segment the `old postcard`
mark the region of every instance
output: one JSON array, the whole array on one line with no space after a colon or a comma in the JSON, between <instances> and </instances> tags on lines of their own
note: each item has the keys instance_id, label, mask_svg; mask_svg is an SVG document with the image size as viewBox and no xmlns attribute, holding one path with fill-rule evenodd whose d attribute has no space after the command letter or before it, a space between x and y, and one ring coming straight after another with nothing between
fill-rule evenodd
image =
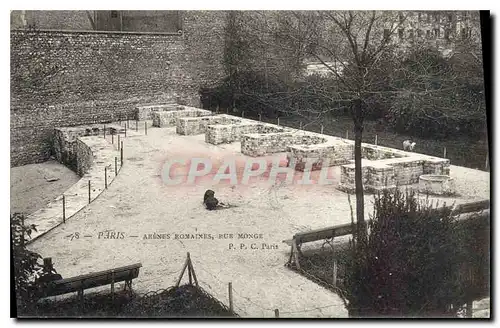
<instances>
[{"instance_id":1,"label":"old postcard","mask_svg":"<svg viewBox=\"0 0 500 328\"><path fill-rule=\"evenodd\" d=\"M12 316L20 318L270 318L490 318L490 164L487 113L491 108L491 92L487 78L490 24L489 12L445 10L439 11L310 11L12 10L10 20L10 177L11 265L14 270Z\"/></svg>"}]
</instances>

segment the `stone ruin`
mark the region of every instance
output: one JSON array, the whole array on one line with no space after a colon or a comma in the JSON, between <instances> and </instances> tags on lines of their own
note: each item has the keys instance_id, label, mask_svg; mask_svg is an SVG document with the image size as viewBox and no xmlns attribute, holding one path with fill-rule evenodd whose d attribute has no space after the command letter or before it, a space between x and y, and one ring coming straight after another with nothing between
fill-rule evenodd
<instances>
[{"instance_id":1,"label":"stone ruin","mask_svg":"<svg viewBox=\"0 0 500 328\"><path fill-rule=\"evenodd\" d=\"M341 166L341 173L340 184L336 187L340 190L351 193L355 192L354 173L354 141L342 138L246 119L224 114L216 115L206 110L195 115L185 110L179 112L175 118L169 118L169 124L176 124L177 134L186 135L205 134L205 142L216 145L225 143L240 142L242 154L254 157L264 156L276 153L286 152L288 163L295 163L295 169L301 171L306 170L306 162L311 159L315 160L311 169L318 170L325 166ZM362 143L362 166L364 189L368 192L373 192L398 186L418 183L420 175L428 174L449 175L450 160L386 147ZM153 117L157 115L167 116L169 112L154 112Z\"/></svg>"}]
</instances>

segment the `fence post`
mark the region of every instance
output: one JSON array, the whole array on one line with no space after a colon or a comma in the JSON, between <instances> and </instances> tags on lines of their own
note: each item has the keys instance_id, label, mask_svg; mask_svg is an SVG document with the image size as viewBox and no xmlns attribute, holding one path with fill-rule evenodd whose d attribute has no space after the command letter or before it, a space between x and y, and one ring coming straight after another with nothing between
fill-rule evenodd
<instances>
[{"instance_id":1,"label":"fence post","mask_svg":"<svg viewBox=\"0 0 500 328\"><path fill-rule=\"evenodd\" d=\"M121 143L120 151L121 163L121 168L123 165L123 140Z\"/></svg>"},{"instance_id":2,"label":"fence post","mask_svg":"<svg viewBox=\"0 0 500 328\"><path fill-rule=\"evenodd\" d=\"M332 285L336 287L337 285L337 271L338 269L337 264L337 260L334 260L333 267L333 281Z\"/></svg>"},{"instance_id":3,"label":"fence post","mask_svg":"<svg viewBox=\"0 0 500 328\"><path fill-rule=\"evenodd\" d=\"M472 318L472 311L473 313L472 309L473 305L472 299L468 299L466 305L466 317L468 318Z\"/></svg>"},{"instance_id":4,"label":"fence post","mask_svg":"<svg viewBox=\"0 0 500 328\"><path fill-rule=\"evenodd\" d=\"M136 119L136 132L138 132L138 119Z\"/></svg>"},{"instance_id":5,"label":"fence post","mask_svg":"<svg viewBox=\"0 0 500 328\"><path fill-rule=\"evenodd\" d=\"M112 139L112 144L114 144L114 133L111 133Z\"/></svg>"},{"instance_id":6,"label":"fence post","mask_svg":"<svg viewBox=\"0 0 500 328\"><path fill-rule=\"evenodd\" d=\"M107 182L107 166L105 166L105 170L104 171L105 175L104 179L105 177L104 181L105 179L105 189L109 188L108 187Z\"/></svg>"},{"instance_id":7,"label":"fence post","mask_svg":"<svg viewBox=\"0 0 500 328\"><path fill-rule=\"evenodd\" d=\"M115 155L115 178L117 175L117 171L118 173L117 168L117 158Z\"/></svg>"},{"instance_id":8,"label":"fence post","mask_svg":"<svg viewBox=\"0 0 500 328\"><path fill-rule=\"evenodd\" d=\"M277 121L277 125L280 126L280 121L279 123L280 120L278 116Z\"/></svg>"},{"instance_id":9,"label":"fence post","mask_svg":"<svg viewBox=\"0 0 500 328\"><path fill-rule=\"evenodd\" d=\"M260 112L259 115L259 121L262 121Z\"/></svg>"},{"instance_id":10,"label":"fence post","mask_svg":"<svg viewBox=\"0 0 500 328\"><path fill-rule=\"evenodd\" d=\"M105 140L106 137L106 125L103 125L103 134Z\"/></svg>"},{"instance_id":11,"label":"fence post","mask_svg":"<svg viewBox=\"0 0 500 328\"><path fill-rule=\"evenodd\" d=\"M349 134L347 129L346 132L346 139L349 139Z\"/></svg>"},{"instance_id":12,"label":"fence post","mask_svg":"<svg viewBox=\"0 0 500 328\"><path fill-rule=\"evenodd\" d=\"M322 126L321 124L321 134L323 134L324 128L323 124Z\"/></svg>"},{"instance_id":13,"label":"fence post","mask_svg":"<svg viewBox=\"0 0 500 328\"><path fill-rule=\"evenodd\" d=\"M244 118L244 111L242 111L242 118Z\"/></svg>"},{"instance_id":14,"label":"fence post","mask_svg":"<svg viewBox=\"0 0 500 328\"><path fill-rule=\"evenodd\" d=\"M274 311L275 313L275 318L279 318L279 309L275 309Z\"/></svg>"},{"instance_id":15,"label":"fence post","mask_svg":"<svg viewBox=\"0 0 500 328\"><path fill-rule=\"evenodd\" d=\"M120 134L118 134L118 138L117 145L119 151L120 149Z\"/></svg>"},{"instance_id":16,"label":"fence post","mask_svg":"<svg viewBox=\"0 0 500 328\"><path fill-rule=\"evenodd\" d=\"M375 135L375 145L379 144L378 143L378 137L379 136Z\"/></svg>"},{"instance_id":17,"label":"fence post","mask_svg":"<svg viewBox=\"0 0 500 328\"><path fill-rule=\"evenodd\" d=\"M65 207L65 197L64 193L62 197L63 209L63 223L65 223L66 214Z\"/></svg>"},{"instance_id":18,"label":"fence post","mask_svg":"<svg viewBox=\"0 0 500 328\"><path fill-rule=\"evenodd\" d=\"M88 198L90 204L91 201L91 182L89 179L88 184Z\"/></svg>"},{"instance_id":19,"label":"fence post","mask_svg":"<svg viewBox=\"0 0 500 328\"><path fill-rule=\"evenodd\" d=\"M229 307L231 312L233 312L233 303L232 286L232 282L229 282L228 286L229 298Z\"/></svg>"},{"instance_id":20,"label":"fence post","mask_svg":"<svg viewBox=\"0 0 500 328\"><path fill-rule=\"evenodd\" d=\"M299 125L299 129L302 130L302 122L301 120L299 124L301 125Z\"/></svg>"},{"instance_id":21,"label":"fence post","mask_svg":"<svg viewBox=\"0 0 500 328\"><path fill-rule=\"evenodd\" d=\"M486 155L485 166L485 170L487 170L489 165L489 153L488 151Z\"/></svg>"},{"instance_id":22,"label":"fence post","mask_svg":"<svg viewBox=\"0 0 500 328\"><path fill-rule=\"evenodd\" d=\"M127 126L125 126L124 133L124 137L128 136L127 135ZM128 125L128 124L127 123L127 125Z\"/></svg>"},{"instance_id":23,"label":"fence post","mask_svg":"<svg viewBox=\"0 0 500 328\"><path fill-rule=\"evenodd\" d=\"M145 135L147 135L147 122L145 121L144 123Z\"/></svg>"},{"instance_id":24,"label":"fence post","mask_svg":"<svg viewBox=\"0 0 500 328\"><path fill-rule=\"evenodd\" d=\"M446 152L447 154L446 147L444 147L443 156L443 158L446 158Z\"/></svg>"},{"instance_id":25,"label":"fence post","mask_svg":"<svg viewBox=\"0 0 500 328\"><path fill-rule=\"evenodd\" d=\"M129 119L127 118L126 128L129 128Z\"/></svg>"}]
</instances>

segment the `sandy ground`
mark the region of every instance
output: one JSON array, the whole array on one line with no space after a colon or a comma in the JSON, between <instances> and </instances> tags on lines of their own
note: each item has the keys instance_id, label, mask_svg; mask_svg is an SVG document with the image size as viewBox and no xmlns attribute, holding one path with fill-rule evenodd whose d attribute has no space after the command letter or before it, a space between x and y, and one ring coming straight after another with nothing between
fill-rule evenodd
<instances>
[{"instance_id":1,"label":"sandy ground","mask_svg":"<svg viewBox=\"0 0 500 328\"><path fill-rule=\"evenodd\" d=\"M213 184L212 180L206 179L195 184L175 186L165 184L161 176L166 160L209 156L215 159L228 158L243 159L237 143L221 146L205 144L204 136L177 136L174 128L161 129L150 128L147 136L125 138L125 164L117 177L106 192L66 223L33 242L29 247L47 257L52 257L56 269L65 277L141 262L143 267L139 276L134 282L137 291L144 292L168 287L176 282L188 251L190 252L200 285L227 305L227 283L233 282L235 310L243 317L274 317L274 309L279 309L281 317L347 317L347 313L338 296L284 267L289 255L289 249L281 240L290 239L295 232L350 222L350 211L347 195L331 186L306 186L294 184L270 186L266 178L262 177L247 185ZM456 182L461 194L457 202L489 198L489 173L458 167L452 167L451 175L460 179ZM221 211L207 211L202 204L203 194L207 188L213 189L218 199L235 206ZM169 235L169 239L145 239L144 236L153 233ZM185 234L204 234L205 239L188 239ZM371 212L372 196L366 195L367 213ZM239 239L237 234L252 234L258 238ZM120 239L105 239L113 231ZM339 173L338 167L333 175L338 184ZM80 238L71 240L70 235L77 233ZM183 170L173 170L182 176ZM452 203L454 199L440 199Z\"/></svg>"},{"instance_id":2,"label":"sandy ground","mask_svg":"<svg viewBox=\"0 0 500 328\"><path fill-rule=\"evenodd\" d=\"M50 160L43 163L27 165L11 168L10 173L10 188L11 198L10 205L11 213L18 212L30 214L42 208L79 180L80 178L77 174L62 164L54 160ZM49 182L50 177L58 180Z\"/></svg>"}]
</instances>

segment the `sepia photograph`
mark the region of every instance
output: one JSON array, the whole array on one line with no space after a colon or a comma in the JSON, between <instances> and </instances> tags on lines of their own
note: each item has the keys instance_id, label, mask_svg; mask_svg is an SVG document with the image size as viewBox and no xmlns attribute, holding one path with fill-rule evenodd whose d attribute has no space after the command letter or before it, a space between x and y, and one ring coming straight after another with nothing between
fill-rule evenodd
<instances>
[{"instance_id":1,"label":"sepia photograph","mask_svg":"<svg viewBox=\"0 0 500 328\"><path fill-rule=\"evenodd\" d=\"M10 10L10 217L11 319L128 318L312 319L433 318L491 320L491 239L490 226L492 102L491 21L489 10L283 10Z\"/></svg>"}]
</instances>

